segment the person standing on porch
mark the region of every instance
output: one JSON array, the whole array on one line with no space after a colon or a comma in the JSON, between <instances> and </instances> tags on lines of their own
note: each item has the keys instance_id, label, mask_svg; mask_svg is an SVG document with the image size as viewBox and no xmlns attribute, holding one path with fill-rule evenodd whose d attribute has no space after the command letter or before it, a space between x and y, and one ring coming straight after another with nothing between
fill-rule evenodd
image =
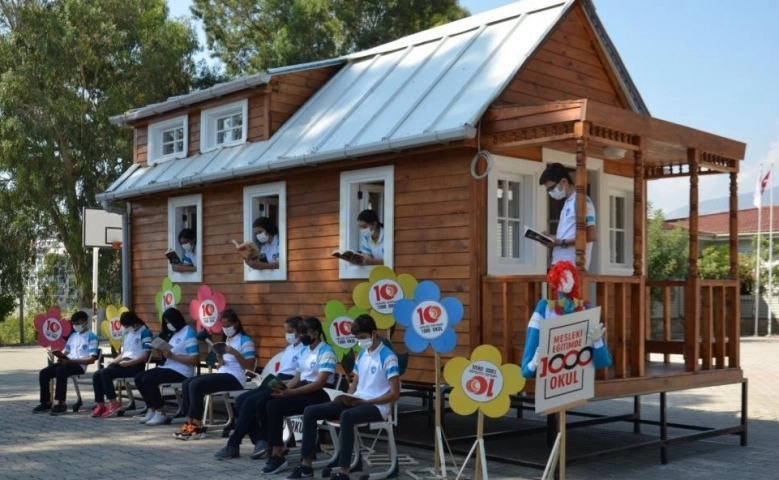
<instances>
[{"instance_id":1,"label":"person standing on porch","mask_svg":"<svg viewBox=\"0 0 779 480\"><path fill-rule=\"evenodd\" d=\"M555 235L551 236L554 241L552 256L552 265L565 260L576 264L576 250L575 246L576 238L576 187L566 167L559 163L550 163L540 175L539 184L543 186L551 198L555 200L565 200L561 211ZM590 198L586 196L586 230L585 271L589 268L591 257L592 245L597 239L597 232L594 206Z\"/></svg>"}]
</instances>

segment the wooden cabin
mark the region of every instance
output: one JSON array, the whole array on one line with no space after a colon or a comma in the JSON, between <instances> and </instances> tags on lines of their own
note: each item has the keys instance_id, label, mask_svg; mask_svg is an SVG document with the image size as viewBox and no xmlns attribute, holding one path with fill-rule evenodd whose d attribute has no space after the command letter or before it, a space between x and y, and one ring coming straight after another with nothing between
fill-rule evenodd
<instances>
[{"instance_id":1,"label":"wooden cabin","mask_svg":"<svg viewBox=\"0 0 779 480\"><path fill-rule=\"evenodd\" d=\"M740 382L737 267L736 180L745 144L651 117L589 0L525 0L338 59L274 69L124 113L112 120L134 130L134 165L97 199L128 204L132 307L145 319L156 319L155 296L167 275L183 288L183 311L202 283L223 294L255 338L263 362L284 346L282 320L293 314L324 316L324 306L330 299L353 305L351 290L367 278L371 267L355 267L330 256L335 249L357 248L356 214L363 208L375 209L385 226L385 264L398 272L437 282L444 296L457 296L465 306L465 319L457 325L458 345L452 356L466 356L477 346L487 342L501 348L507 362L520 362L527 321L544 290L549 254L543 247L522 238L524 224L553 231L559 208L538 182L546 163L559 161L574 170L579 195L589 194L596 208L598 236L590 268L583 277L590 300L601 307L615 366L600 373L595 395L602 398ZM679 176L690 179L690 273L687 281L652 283L646 279L645 225L648 181ZM698 178L713 174L730 175L731 280L703 281L696 275ZM252 238L252 221L260 215L275 218L280 228L280 268L260 271L246 267L229 241ZM647 317L649 288L660 288L668 306L673 288L685 294L684 341L672 341L669 313L662 332L650 332ZM173 273L164 255L184 226L197 231L198 273ZM412 355L405 381L433 382L430 354ZM580 210L576 248L580 268L584 266L584 210ZM670 361L675 353L683 355L684 363ZM655 363L650 354L664 354Z\"/></svg>"}]
</instances>

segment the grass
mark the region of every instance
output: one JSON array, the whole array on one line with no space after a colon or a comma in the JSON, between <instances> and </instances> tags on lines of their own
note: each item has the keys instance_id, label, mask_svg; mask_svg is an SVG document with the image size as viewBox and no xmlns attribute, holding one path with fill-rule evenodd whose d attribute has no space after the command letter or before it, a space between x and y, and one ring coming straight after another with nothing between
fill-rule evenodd
<instances>
[{"instance_id":1,"label":"grass","mask_svg":"<svg viewBox=\"0 0 779 480\"><path fill-rule=\"evenodd\" d=\"M20 343L19 328L19 321L18 316L10 316L0 323L0 346L19 345ZM24 344L26 345L35 344L37 335L33 325L33 316L27 316L24 321Z\"/></svg>"}]
</instances>

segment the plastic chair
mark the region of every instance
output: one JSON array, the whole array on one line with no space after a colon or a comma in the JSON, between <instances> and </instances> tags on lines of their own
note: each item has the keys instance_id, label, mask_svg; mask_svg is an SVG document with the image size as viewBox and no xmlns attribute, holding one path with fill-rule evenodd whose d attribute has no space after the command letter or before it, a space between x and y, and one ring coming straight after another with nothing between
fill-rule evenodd
<instances>
[{"instance_id":1,"label":"plastic chair","mask_svg":"<svg viewBox=\"0 0 779 480\"><path fill-rule=\"evenodd\" d=\"M80 381L86 384L87 380L90 386L92 385L92 374L85 372L82 374L77 374L69 377L73 385L74 390L76 394L76 401L71 408L73 413L77 413L83 405L83 401L80 388ZM99 370L103 368L103 353L101 349L98 349L97 369ZM54 393L54 379L50 379L50 391L52 395L51 403L54 403L53 397ZM56 360L51 353L51 352L47 352L48 361L53 364Z\"/></svg>"}]
</instances>

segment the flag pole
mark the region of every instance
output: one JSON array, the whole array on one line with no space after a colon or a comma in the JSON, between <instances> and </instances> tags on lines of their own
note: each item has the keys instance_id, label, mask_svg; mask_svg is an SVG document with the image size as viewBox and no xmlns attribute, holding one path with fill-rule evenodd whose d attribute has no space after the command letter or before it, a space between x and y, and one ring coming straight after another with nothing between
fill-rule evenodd
<instances>
[{"instance_id":1,"label":"flag pole","mask_svg":"<svg viewBox=\"0 0 779 480\"><path fill-rule=\"evenodd\" d=\"M754 336L758 335L760 297L760 266L761 224L762 180L762 164L761 166L758 177L755 194L754 195L754 203L758 210L756 257L755 266L755 282L754 303L755 307L754 320Z\"/></svg>"},{"instance_id":2,"label":"flag pole","mask_svg":"<svg viewBox=\"0 0 779 480\"><path fill-rule=\"evenodd\" d=\"M767 336L771 336L773 315L772 307L773 299L773 244L773 234L774 230L773 221L773 187L772 189L773 180L772 171L773 165L772 161L768 173L770 181L769 186L769 257L768 264L769 272L768 295L767 333Z\"/></svg>"}]
</instances>

